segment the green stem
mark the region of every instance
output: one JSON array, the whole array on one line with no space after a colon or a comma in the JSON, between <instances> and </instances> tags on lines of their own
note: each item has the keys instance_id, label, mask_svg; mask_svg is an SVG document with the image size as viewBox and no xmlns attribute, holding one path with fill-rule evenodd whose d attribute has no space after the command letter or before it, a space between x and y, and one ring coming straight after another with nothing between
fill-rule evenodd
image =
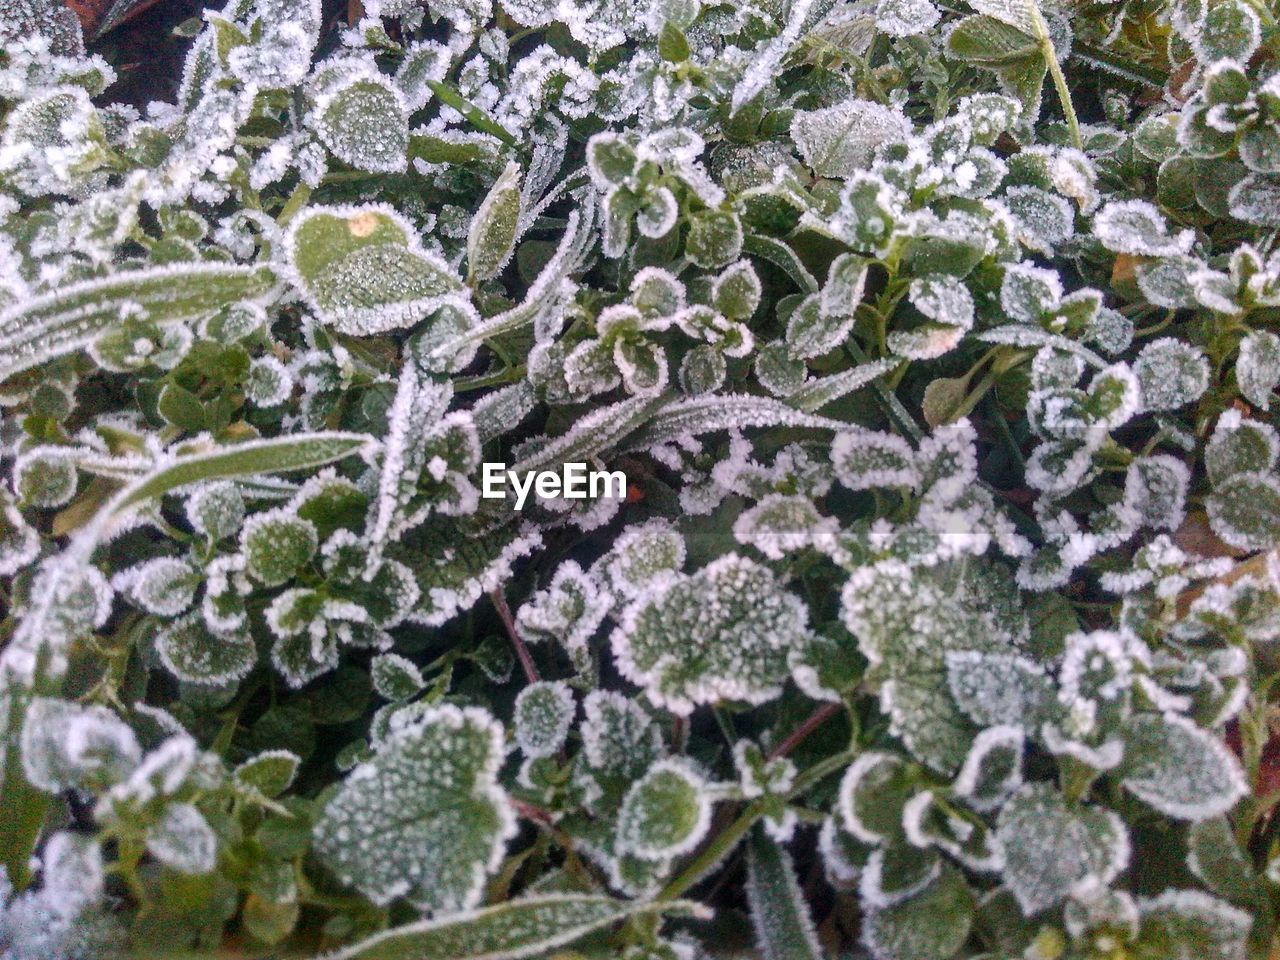
<instances>
[{"instance_id":1,"label":"green stem","mask_svg":"<svg viewBox=\"0 0 1280 960\"><path fill-rule=\"evenodd\" d=\"M1037 37L1037 42L1045 59L1064 112L1072 144L1077 150L1083 150L1083 144L1078 121L1065 76L1058 61L1053 45L1048 33L1048 27L1036 4L1031 4L1033 19Z\"/></svg>"}]
</instances>

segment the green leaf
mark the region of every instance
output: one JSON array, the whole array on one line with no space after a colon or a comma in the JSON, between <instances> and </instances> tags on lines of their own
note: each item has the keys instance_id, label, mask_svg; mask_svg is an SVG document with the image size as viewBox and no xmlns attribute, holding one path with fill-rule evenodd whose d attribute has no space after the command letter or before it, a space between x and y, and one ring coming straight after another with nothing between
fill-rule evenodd
<instances>
[{"instance_id":1,"label":"green leaf","mask_svg":"<svg viewBox=\"0 0 1280 960\"><path fill-rule=\"evenodd\" d=\"M349 456L365 447L371 439L365 435L335 431L292 435L253 441L180 457L172 463L141 478L122 490L109 504L109 513L117 514L177 488L209 480L314 469Z\"/></svg>"},{"instance_id":2,"label":"green leaf","mask_svg":"<svg viewBox=\"0 0 1280 960\"><path fill-rule=\"evenodd\" d=\"M860 170L868 169L876 149L884 145L905 142L911 131L911 123L900 110L874 101L855 98L813 111L796 111L791 126L791 135L805 161L820 177L845 178Z\"/></svg>"},{"instance_id":3,"label":"green leaf","mask_svg":"<svg viewBox=\"0 0 1280 960\"><path fill-rule=\"evenodd\" d=\"M471 908L479 902L487 874L497 870L507 843L517 829L511 803L495 778L506 754L502 727L484 709L434 706L390 734L373 758L352 772L326 807L314 833L315 850L345 883L355 887L380 905L405 895L420 908L447 912Z\"/></svg>"},{"instance_id":4,"label":"green leaf","mask_svg":"<svg viewBox=\"0 0 1280 960\"><path fill-rule=\"evenodd\" d=\"M617 850L651 861L661 862L691 852L703 838L710 826L712 806L706 782L689 766L677 758L657 762L628 792L618 813Z\"/></svg>"},{"instance_id":5,"label":"green leaf","mask_svg":"<svg viewBox=\"0 0 1280 960\"><path fill-rule=\"evenodd\" d=\"M198 432L206 428L205 408L198 397L175 382L168 382L162 390L157 405L160 414L171 424L187 432Z\"/></svg>"},{"instance_id":6,"label":"green leaf","mask_svg":"<svg viewBox=\"0 0 1280 960\"><path fill-rule=\"evenodd\" d=\"M264 268L210 264L195 264L143 270L70 285L52 293L21 301L0 313L0 380L87 346L119 324L126 311L157 325L213 315L227 305L263 296L277 283L272 272Z\"/></svg>"},{"instance_id":7,"label":"green leaf","mask_svg":"<svg viewBox=\"0 0 1280 960\"><path fill-rule=\"evenodd\" d=\"M1125 754L1119 773L1124 787L1159 812L1173 818L1197 821L1219 816L1229 810L1250 791L1239 762L1218 736L1177 715L1139 714L1130 718L1124 726Z\"/></svg>"},{"instance_id":8,"label":"green leaf","mask_svg":"<svg viewBox=\"0 0 1280 960\"><path fill-rule=\"evenodd\" d=\"M736 212L720 210L707 210L691 215L689 231L685 244L685 253L694 264L709 269L720 268L736 260L742 251L744 240L742 227Z\"/></svg>"},{"instance_id":9,"label":"green leaf","mask_svg":"<svg viewBox=\"0 0 1280 960\"><path fill-rule=\"evenodd\" d=\"M820 960L823 956L807 903L797 883L791 858L783 848L757 827L748 840L748 870L746 891L758 947L764 960Z\"/></svg>"},{"instance_id":10,"label":"green leaf","mask_svg":"<svg viewBox=\"0 0 1280 960\"><path fill-rule=\"evenodd\" d=\"M366 205L338 207L316 207L306 210L294 220L284 241L295 283L324 321L346 334L362 336L415 325L440 307L442 298L461 289L460 283L446 263L424 249L417 233L408 220L388 206Z\"/></svg>"},{"instance_id":11,"label":"green leaf","mask_svg":"<svg viewBox=\"0 0 1280 960\"><path fill-rule=\"evenodd\" d=\"M387 79L375 75L360 77L323 94L307 121L328 149L341 161L357 169L373 173L396 173L406 170L409 138L408 108L402 93Z\"/></svg>"},{"instance_id":12,"label":"green leaf","mask_svg":"<svg viewBox=\"0 0 1280 960\"><path fill-rule=\"evenodd\" d=\"M1039 913L1065 900L1080 883L1092 877L1108 884L1128 864L1129 842L1125 826L1117 814L1101 808L1069 805L1055 787L1034 783L1025 787L1006 803L998 818L997 836L1005 851L1004 880L1027 916Z\"/></svg>"},{"instance_id":13,"label":"green leaf","mask_svg":"<svg viewBox=\"0 0 1280 960\"><path fill-rule=\"evenodd\" d=\"M293 782L302 759L298 755L286 750L268 750L260 753L236 767L232 775L237 784L253 789L267 797L275 797L284 792Z\"/></svg>"},{"instance_id":14,"label":"green leaf","mask_svg":"<svg viewBox=\"0 0 1280 960\"><path fill-rule=\"evenodd\" d=\"M552 894L526 897L495 906L414 923L380 933L352 947L329 955L325 960L516 960L539 956L632 917L669 915L703 917L706 912L696 904L680 900L652 903L619 900L608 897L577 894Z\"/></svg>"},{"instance_id":15,"label":"green leaf","mask_svg":"<svg viewBox=\"0 0 1280 960\"><path fill-rule=\"evenodd\" d=\"M514 248L521 211L520 167L513 160L507 166L484 199L472 219L468 233L467 252L470 281L485 280L497 275L509 260Z\"/></svg>"},{"instance_id":16,"label":"green leaf","mask_svg":"<svg viewBox=\"0 0 1280 960\"><path fill-rule=\"evenodd\" d=\"M959 871L949 864L944 864L938 878L917 894L886 907L870 909L864 921L863 941L878 960L948 960L956 954L969 936L974 910L974 897Z\"/></svg>"},{"instance_id":17,"label":"green leaf","mask_svg":"<svg viewBox=\"0 0 1280 960\"><path fill-rule=\"evenodd\" d=\"M671 63L681 63L689 59L690 53L689 45L684 33L680 28L671 22L666 22L660 33L658 43L658 52L661 59Z\"/></svg>"}]
</instances>

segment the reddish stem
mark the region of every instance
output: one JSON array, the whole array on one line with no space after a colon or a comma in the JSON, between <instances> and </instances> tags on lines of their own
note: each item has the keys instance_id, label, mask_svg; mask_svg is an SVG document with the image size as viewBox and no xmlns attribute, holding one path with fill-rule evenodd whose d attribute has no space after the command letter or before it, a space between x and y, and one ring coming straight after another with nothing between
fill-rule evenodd
<instances>
[{"instance_id":1,"label":"reddish stem","mask_svg":"<svg viewBox=\"0 0 1280 960\"><path fill-rule=\"evenodd\" d=\"M828 719L841 711L842 704L827 702L818 707L811 715L796 728L780 743L768 753L767 759L771 760L787 755Z\"/></svg>"},{"instance_id":2,"label":"reddish stem","mask_svg":"<svg viewBox=\"0 0 1280 960\"><path fill-rule=\"evenodd\" d=\"M501 587L497 587L491 592L490 596L509 638L528 682L538 682L541 678L524 641L520 636Z\"/></svg>"}]
</instances>

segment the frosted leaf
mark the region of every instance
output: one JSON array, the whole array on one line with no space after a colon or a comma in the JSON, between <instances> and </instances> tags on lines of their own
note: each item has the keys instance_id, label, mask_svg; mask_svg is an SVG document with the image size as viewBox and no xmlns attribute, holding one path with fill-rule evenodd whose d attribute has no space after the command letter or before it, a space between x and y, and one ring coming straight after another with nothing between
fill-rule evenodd
<instances>
[{"instance_id":1,"label":"frosted leaf","mask_svg":"<svg viewBox=\"0 0 1280 960\"><path fill-rule=\"evenodd\" d=\"M614 691L596 690L587 695L584 702L584 719L579 730L583 745L583 756L592 768L607 774L632 779L639 777L663 752L661 733L651 717L639 704Z\"/></svg>"},{"instance_id":2,"label":"frosted leaf","mask_svg":"<svg viewBox=\"0 0 1280 960\"><path fill-rule=\"evenodd\" d=\"M521 633L531 642L551 640L559 643L576 658L585 653L589 640L603 620L610 606L610 600L593 577L585 573L575 561L567 561L561 564L548 587L533 595L518 611L516 621Z\"/></svg>"},{"instance_id":3,"label":"frosted leaf","mask_svg":"<svg viewBox=\"0 0 1280 960\"><path fill-rule=\"evenodd\" d=\"M1032 916L1059 904L1088 881L1110 883L1128 864L1131 848L1123 820L1112 811L1080 805L1070 806L1057 789L1046 784L1028 784L1004 805L997 820L997 837L1005 853L1004 881L1025 915Z\"/></svg>"},{"instance_id":4,"label":"frosted leaf","mask_svg":"<svg viewBox=\"0 0 1280 960\"><path fill-rule=\"evenodd\" d=\"M40 897L48 902L55 916L72 917L93 906L102 897L105 876L101 844L96 840L64 830L53 834L46 843L40 857L41 883Z\"/></svg>"},{"instance_id":5,"label":"frosted leaf","mask_svg":"<svg viewBox=\"0 0 1280 960\"><path fill-rule=\"evenodd\" d=\"M263 408L276 407L286 402L292 394L294 386L293 376L279 359L267 356L254 359L251 364L248 379L245 385L246 398L255 405Z\"/></svg>"},{"instance_id":6,"label":"frosted leaf","mask_svg":"<svg viewBox=\"0 0 1280 960\"><path fill-rule=\"evenodd\" d=\"M629 286L630 302L647 317L670 317L686 305L686 293L684 284L668 271L650 266L637 271ZM737 294L737 285L747 280L738 263L725 270L718 283L728 283L732 291ZM720 311L726 315L731 315L725 310Z\"/></svg>"},{"instance_id":7,"label":"frosted leaf","mask_svg":"<svg viewBox=\"0 0 1280 960\"><path fill-rule=\"evenodd\" d=\"M639 161L634 148L623 136L608 132L594 134L587 143L586 152L587 168L594 184L601 190L606 190L610 187L621 183L633 174Z\"/></svg>"},{"instance_id":8,"label":"frosted leaf","mask_svg":"<svg viewBox=\"0 0 1280 960\"><path fill-rule=\"evenodd\" d=\"M797 409L808 412L816 412L828 404L865 386L897 365L892 359L884 359L853 367L828 377L816 378L805 384L796 384L795 388L787 392L788 403ZM757 372L759 376L759 358ZM772 389L766 382L766 388Z\"/></svg>"},{"instance_id":9,"label":"frosted leaf","mask_svg":"<svg viewBox=\"0 0 1280 960\"><path fill-rule=\"evenodd\" d=\"M930 0L878 0L874 16L876 27L888 35L901 37L918 35L929 31L936 25L942 15Z\"/></svg>"},{"instance_id":10,"label":"frosted leaf","mask_svg":"<svg viewBox=\"0 0 1280 960\"><path fill-rule=\"evenodd\" d=\"M912 132L911 123L900 110L874 101L852 98L832 106L810 111L796 111L792 120L791 135L804 160L820 177L847 178L856 172L868 169L874 153L881 145L904 143ZM915 0L931 10L936 18L937 12L927 0ZM901 5L910 0L893 0Z\"/></svg>"},{"instance_id":11,"label":"frosted leaf","mask_svg":"<svg viewBox=\"0 0 1280 960\"><path fill-rule=\"evenodd\" d=\"M866 750L847 769L841 782L836 806L844 828L864 843L879 844L890 842L902 836L902 809L917 790L916 779L906 761L895 754Z\"/></svg>"},{"instance_id":12,"label":"frosted leaf","mask_svg":"<svg viewBox=\"0 0 1280 960\"><path fill-rule=\"evenodd\" d=\"M638 232L643 236L656 239L664 236L675 226L680 214L679 205L670 189L664 186L648 190L636 214L636 224Z\"/></svg>"},{"instance_id":13,"label":"frosted leaf","mask_svg":"<svg viewBox=\"0 0 1280 960\"><path fill-rule=\"evenodd\" d=\"M247 676L258 662L257 649L252 637L245 632L212 633L199 615L191 615L166 626L156 637L156 651L163 665L179 679L193 683L219 686L235 682Z\"/></svg>"},{"instance_id":14,"label":"frosted leaf","mask_svg":"<svg viewBox=\"0 0 1280 960\"><path fill-rule=\"evenodd\" d=\"M133 730L109 710L97 705L84 706L59 699L36 697L27 705L20 741L23 769L26 779L37 788L51 793L73 788L103 789L127 777L141 759L141 750Z\"/></svg>"},{"instance_id":15,"label":"frosted leaf","mask_svg":"<svg viewBox=\"0 0 1280 960\"><path fill-rule=\"evenodd\" d=\"M0 576L12 576L35 562L40 552L40 537L36 530L28 524L20 511L5 492L0 491Z\"/></svg>"},{"instance_id":16,"label":"frosted leaf","mask_svg":"<svg viewBox=\"0 0 1280 960\"><path fill-rule=\"evenodd\" d=\"M868 265L866 259L853 254L841 254L834 260L829 268L827 282L820 294L820 310L824 317L852 316L862 299L868 271Z\"/></svg>"},{"instance_id":17,"label":"frosted leaf","mask_svg":"<svg viewBox=\"0 0 1280 960\"><path fill-rule=\"evenodd\" d=\"M1056 272L1026 264L1018 263L1006 267L1000 290L1000 304L1003 311L1011 319L1025 323L1036 323L1041 316L1059 303L1063 292L1061 282Z\"/></svg>"},{"instance_id":18,"label":"frosted leaf","mask_svg":"<svg viewBox=\"0 0 1280 960\"><path fill-rule=\"evenodd\" d=\"M1194 306L1197 301L1191 279L1192 275L1203 267L1203 263L1195 258L1186 256L1165 256L1156 260L1138 264L1136 268L1136 281L1140 290L1150 303L1172 309Z\"/></svg>"},{"instance_id":19,"label":"frosted leaf","mask_svg":"<svg viewBox=\"0 0 1280 960\"><path fill-rule=\"evenodd\" d=\"M314 525L293 513L287 506L251 515L241 528L240 547L245 557L248 572L267 586L278 586L291 579L299 567L312 558L318 548L318 535Z\"/></svg>"},{"instance_id":20,"label":"frosted leaf","mask_svg":"<svg viewBox=\"0 0 1280 960\"><path fill-rule=\"evenodd\" d=\"M781 559L791 552L805 548L824 549L833 545L837 527L836 519L822 516L808 497L772 493L755 506L740 514L733 527L734 538L740 543L753 546L770 559Z\"/></svg>"},{"instance_id":21,"label":"frosted leaf","mask_svg":"<svg viewBox=\"0 0 1280 960\"><path fill-rule=\"evenodd\" d=\"M994 873L1001 868L1003 857L999 844L981 820L966 811L953 807L943 801L931 790L925 790L913 797L903 809L903 827L908 842L914 847L924 850L940 849L971 870Z\"/></svg>"},{"instance_id":22,"label":"frosted leaf","mask_svg":"<svg viewBox=\"0 0 1280 960\"><path fill-rule=\"evenodd\" d=\"M618 815L617 844L619 849L649 861L661 861L684 855L695 849L710 828L712 805L708 785L685 760L672 758L658 761L627 792Z\"/></svg>"},{"instance_id":23,"label":"frosted leaf","mask_svg":"<svg viewBox=\"0 0 1280 960\"><path fill-rule=\"evenodd\" d=\"M1114 252L1134 255L1163 257L1189 254L1194 242L1194 232L1188 229L1171 234L1163 216L1153 204L1145 200L1110 201L1094 216L1093 229L1095 235L1103 245Z\"/></svg>"},{"instance_id":24,"label":"frosted leaf","mask_svg":"<svg viewBox=\"0 0 1280 960\"><path fill-rule=\"evenodd\" d=\"M831 446L831 458L836 477L842 485L854 490L894 487L917 488L921 479L914 452L906 440L893 434L862 429L836 434Z\"/></svg>"},{"instance_id":25,"label":"frosted leaf","mask_svg":"<svg viewBox=\"0 0 1280 960\"><path fill-rule=\"evenodd\" d=\"M1135 459L1130 465L1125 484L1125 506L1135 510L1141 523L1155 529L1176 530L1184 519L1186 499L1191 477L1190 472L1183 462L1169 455L1155 455Z\"/></svg>"},{"instance_id":26,"label":"frosted leaf","mask_svg":"<svg viewBox=\"0 0 1280 960\"><path fill-rule=\"evenodd\" d=\"M757 350L754 367L756 377L764 388L775 396L789 398L802 389L805 383L808 370L804 360L793 356L791 351L785 342L778 342L764 345ZM816 407L802 408L797 405L797 409L817 409Z\"/></svg>"},{"instance_id":27,"label":"frosted leaf","mask_svg":"<svg viewBox=\"0 0 1280 960\"><path fill-rule=\"evenodd\" d=\"M505 266L513 253L521 214L521 171L519 165L512 160L497 179L472 218L467 237L467 259L469 281L486 280L497 275Z\"/></svg>"},{"instance_id":28,"label":"frosted leaf","mask_svg":"<svg viewBox=\"0 0 1280 960\"><path fill-rule=\"evenodd\" d=\"M385 78L371 72L336 86L321 95L306 121L322 142L338 159L352 167L373 173L397 173L406 170L409 131L408 126L408 108L403 93Z\"/></svg>"},{"instance_id":29,"label":"frosted leaf","mask_svg":"<svg viewBox=\"0 0 1280 960\"><path fill-rule=\"evenodd\" d=\"M1140 383L1144 409L1152 411L1159 411L1175 409L1199 398L1208 387L1210 374L1208 360L1200 350L1174 338L1165 337L1151 342L1142 351L1132 367Z\"/></svg>"},{"instance_id":30,"label":"frosted leaf","mask_svg":"<svg viewBox=\"0 0 1280 960\"><path fill-rule=\"evenodd\" d=\"M1280 540L1280 480L1272 473L1237 473L1220 483L1206 500L1206 506L1212 530L1226 543L1243 550L1263 550L1271 548Z\"/></svg>"},{"instance_id":31,"label":"frosted leaf","mask_svg":"<svg viewBox=\"0 0 1280 960\"><path fill-rule=\"evenodd\" d=\"M394 702L408 700L415 696L426 686L426 682L416 664L404 657L393 653L376 655L371 662L370 674L374 690L383 698Z\"/></svg>"},{"instance_id":32,"label":"frosted leaf","mask_svg":"<svg viewBox=\"0 0 1280 960\"><path fill-rule=\"evenodd\" d=\"M945 863L939 876L921 891L900 902L868 910L863 923L861 937L863 943L876 960L947 960L956 955L969 937L974 912L974 895L965 882L962 873Z\"/></svg>"},{"instance_id":33,"label":"frosted leaf","mask_svg":"<svg viewBox=\"0 0 1280 960\"><path fill-rule=\"evenodd\" d=\"M48 194L76 194L89 187L93 171L109 160L101 120L86 91L77 86L61 86L38 94L22 101L8 113L0 143L0 167L18 188L33 196Z\"/></svg>"},{"instance_id":34,"label":"frosted leaf","mask_svg":"<svg viewBox=\"0 0 1280 960\"><path fill-rule=\"evenodd\" d=\"M404 95L407 107L413 113L425 106L434 93L427 81L444 82L451 64L451 54L446 46L436 41L420 41L407 45L402 61L395 75L395 82Z\"/></svg>"},{"instance_id":35,"label":"frosted leaf","mask_svg":"<svg viewBox=\"0 0 1280 960\"><path fill-rule=\"evenodd\" d=\"M1004 202L1017 227L1018 238L1024 246L1051 256L1055 246L1070 238L1074 233L1074 213L1069 202L1064 198L1035 186L1014 186L1005 191Z\"/></svg>"},{"instance_id":36,"label":"frosted leaf","mask_svg":"<svg viewBox=\"0 0 1280 960\"><path fill-rule=\"evenodd\" d=\"M1002 652L1024 637L1027 626L1008 573L994 564L951 563L915 570L898 561L884 561L876 566L855 569L840 594L842 622L854 636L880 682L880 707L891 717L891 730L915 756L939 771L953 774L966 756L973 735L964 717L946 694L946 655L951 651Z\"/></svg>"},{"instance_id":37,"label":"frosted leaf","mask_svg":"<svg viewBox=\"0 0 1280 960\"><path fill-rule=\"evenodd\" d=\"M953 792L975 810L985 812L996 810L1022 785L1022 756L1025 739L1023 728L1012 726L995 726L983 730L974 740L972 747L953 784Z\"/></svg>"},{"instance_id":38,"label":"frosted leaf","mask_svg":"<svg viewBox=\"0 0 1280 960\"><path fill-rule=\"evenodd\" d=\"M564 682L540 681L527 685L516 699L514 710L514 731L517 744L527 757L551 757L563 747L576 711L576 705L571 688Z\"/></svg>"},{"instance_id":39,"label":"frosted leaf","mask_svg":"<svg viewBox=\"0 0 1280 960\"><path fill-rule=\"evenodd\" d=\"M225 482L215 482L200 487L188 496L184 507L188 520L196 531L211 540L216 541L230 536L238 531L243 520L245 511L244 500L238 489L233 484Z\"/></svg>"},{"instance_id":40,"label":"frosted leaf","mask_svg":"<svg viewBox=\"0 0 1280 960\"><path fill-rule=\"evenodd\" d=\"M1191 45L1202 63L1213 63L1223 59L1242 64L1247 63L1260 44L1262 33L1258 14L1246 3L1235 0L1223 0L1210 6Z\"/></svg>"},{"instance_id":41,"label":"frosted leaf","mask_svg":"<svg viewBox=\"0 0 1280 960\"><path fill-rule=\"evenodd\" d=\"M708 269L715 269L728 265L739 258L743 244L743 229L736 212L720 210L707 210L689 216L689 233L685 240L685 254L695 265Z\"/></svg>"},{"instance_id":42,"label":"frosted leaf","mask_svg":"<svg viewBox=\"0 0 1280 960\"><path fill-rule=\"evenodd\" d=\"M65 6L55 0L10 0L0 12L0 42L7 46L35 34L48 39L51 53L61 56L82 57L86 51L80 23L72 9Z\"/></svg>"},{"instance_id":43,"label":"frosted leaf","mask_svg":"<svg viewBox=\"0 0 1280 960\"><path fill-rule=\"evenodd\" d=\"M1199 960L1242 960L1246 955L1246 940L1253 922L1249 913L1198 890L1183 890L1169 889L1155 897L1139 898L1137 902L1140 919L1138 942L1145 948L1167 956L1195 957Z\"/></svg>"},{"instance_id":44,"label":"frosted leaf","mask_svg":"<svg viewBox=\"0 0 1280 960\"><path fill-rule=\"evenodd\" d=\"M667 575L642 593L625 609L611 640L616 663L623 676L644 688L651 702L687 716L696 705L725 699L760 704L776 697L788 672L788 650L804 642L808 633L806 608L800 600L785 591L768 569L731 552L691 576ZM688 637L698 637L699 643L690 645Z\"/></svg>"},{"instance_id":45,"label":"frosted leaf","mask_svg":"<svg viewBox=\"0 0 1280 960\"><path fill-rule=\"evenodd\" d=\"M760 301L762 289L760 280L750 260L742 260L728 266L713 282L711 294L712 304L719 313L733 320L748 320L755 311ZM633 299L636 284L633 280ZM683 301L683 287L679 290Z\"/></svg>"},{"instance_id":46,"label":"frosted leaf","mask_svg":"<svg viewBox=\"0 0 1280 960\"><path fill-rule=\"evenodd\" d=\"M1280 436L1272 426L1260 420L1243 418L1237 410L1228 410L1221 415L1205 448L1204 461L1210 480L1217 486L1236 474L1252 472L1266 473L1272 470L1280 458Z\"/></svg>"},{"instance_id":47,"label":"frosted leaf","mask_svg":"<svg viewBox=\"0 0 1280 960\"><path fill-rule=\"evenodd\" d=\"M1248 334L1241 342L1235 369L1237 381L1241 395L1252 404L1264 411L1270 410L1271 396L1280 382L1280 337L1269 331L1257 330Z\"/></svg>"},{"instance_id":48,"label":"frosted leaf","mask_svg":"<svg viewBox=\"0 0 1280 960\"><path fill-rule=\"evenodd\" d=\"M14 492L23 505L44 509L49 509L65 505L75 496L79 477L74 456L67 450L62 448L39 446L24 452L17 458L12 471L12 484Z\"/></svg>"},{"instance_id":49,"label":"frosted leaf","mask_svg":"<svg viewBox=\"0 0 1280 960\"><path fill-rule=\"evenodd\" d=\"M173 617L188 609L192 602L200 577L192 566L185 561L170 557L160 557L131 568L118 576L115 585L117 589L128 590L134 602L147 612L160 616Z\"/></svg>"},{"instance_id":50,"label":"frosted leaf","mask_svg":"<svg viewBox=\"0 0 1280 960\"><path fill-rule=\"evenodd\" d=\"M1053 685L1042 667L1030 660L1013 654L966 652L953 652L946 655L948 689L959 708L981 727L1021 727L1035 730L1041 721L1050 715L1055 693Z\"/></svg>"},{"instance_id":51,"label":"frosted leaf","mask_svg":"<svg viewBox=\"0 0 1280 960\"><path fill-rule=\"evenodd\" d=\"M786 329L786 341L791 355L798 359L807 359L819 356L833 350L845 341L854 326L853 314L827 314L822 311L819 296L815 294L807 297L791 312Z\"/></svg>"},{"instance_id":52,"label":"frosted leaf","mask_svg":"<svg viewBox=\"0 0 1280 960\"><path fill-rule=\"evenodd\" d=\"M930 320L967 330L972 326L974 315L973 299L967 287L958 279L945 275L931 275L911 280L908 296L912 305Z\"/></svg>"},{"instance_id":53,"label":"frosted leaf","mask_svg":"<svg viewBox=\"0 0 1280 960\"><path fill-rule=\"evenodd\" d=\"M236 785L268 798L276 797L288 789L293 783L301 763L301 757L287 750L277 749L261 752L235 767L232 777Z\"/></svg>"},{"instance_id":54,"label":"frosted leaf","mask_svg":"<svg viewBox=\"0 0 1280 960\"><path fill-rule=\"evenodd\" d=\"M1125 788L1159 812L1176 819L1199 821L1224 814L1249 792L1248 784L1237 760L1221 740L1182 717L1175 715L1136 714L1124 725L1125 755L1119 774Z\"/></svg>"},{"instance_id":55,"label":"frosted leaf","mask_svg":"<svg viewBox=\"0 0 1280 960\"><path fill-rule=\"evenodd\" d=\"M668 573L677 573L683 566L687 554L683 537L668 521L653 518L645 523L628 528L618 538L602 563L611 589L621 597L632 598L639 596Z\"/></svg>"},{"instance_id":56,"label":"frosted leaf","mask_svg":"<svg viewBox=\"0 0 1280 960\"><path fill-rule=\"evenodd\" d=\"M678 376L678 380L681 390L687 394L695 396L713 393L724 384L727 373L727 364L723 353L710 344L703 344L692 349L682 358Z\"/></svg>"},{"instance_id":57,"label":"frosted leaf","mask_svg":"<svg viewBox=\"0 0 1280 960\"><path fill-rule=\"evenodd\" d=\"M356 207L310 207L294 219L284 241L293 280L322 320L347 334L366 335L413 325L433 313L441 304L441 298L458 290L460 284L446 263L424 249L414 227L402 216L388 206L368 205Z\"/></svg>"},{"instance_id":58,"label":"frosted leaf","mask_svg":"<svg viewBox=\"0 0 1280 960\"><path fill-rule=\"evenodd\" d=\"M881 909L909 900L923 891L941 876L942 861L936 850L924 848L899 840L871 851L859 878L858 893L863 909ZM931 801L932 795L927 792L916 795L913 800Z\"/></svg>"},{"instance_id":59,"label":"frosted leaf","mask_svg":"<svg viewBox=\"0 0 1280 960\"><path fill-rule=\"evenodd\" d=\"M314 830L315 850L344 883L354 886L381 906L403 895L423 909L447 912L473 907L479 901L487 875L496 871L516 827L509 800L495 780L505 754L502 727L481 709L433 705L390 734L373 758L355 768L326 806Z\"/></svg>"},{"instance_id":60,"label":"frosted leaf","mask_svg":"<svg viewBox=\"0 0 1280 960\"><path fill-rule=\"evenodd\" d=\"M1232 187L1229 194L1229 208L1231 216L1244 222L1264 226L1280 226L1280 177L1275 174L1254 173L1243 178Z\"/></svg>"},{"instance_id":61,"label":"frosted leaf","mask_svg":"<svg viewBox=\"0 0 1280 960\"><path fill-rule=\"evenodd\" d=\"M146 849L163 864L183 874L208 874L216 867L217 839L211 827L197 808L189 803L172 803L167 806L158 821L146 829Z\"/></svg>"}]
</instances>

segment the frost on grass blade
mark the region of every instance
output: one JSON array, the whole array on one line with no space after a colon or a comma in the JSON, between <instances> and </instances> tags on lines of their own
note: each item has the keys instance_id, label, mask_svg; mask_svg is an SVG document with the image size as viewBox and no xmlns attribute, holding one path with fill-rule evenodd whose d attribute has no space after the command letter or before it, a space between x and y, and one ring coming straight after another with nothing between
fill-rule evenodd
<instances>
[{"instance_id":1,"label":"frost on grass blade","mask_svg":"<svg viewBox=\"0 0 1280 960\"><path fill-rule=\"evenodd\" d=\"M517 960L536 957L632 917L671 915L705 917L705 909L686 901L673 900L654 902L620 900L609 897L570 893L550 893L523 897L500 904L391 928L343 950L327 955L326 960Z\"/></svg>"},{"instance_id":2,"label":"frost on grass blade","mask_svg":"<svg viewBox=\"0 0 1280 960\"><path fill-rule=\"evenodd\" d=\"M479 901L486 876L496 870L516 826L509 800L495 779L505 753L501 726L482 709L435 705L393 730L374 757L354 770L325 808L313 834L317 851L345 883L356 887L380 905L404 896L423 909L448 912L472 907Z\"/></svg>"},{"instance_id":3,"label":"frost on grass blade","mask_svg":"<svg viewBox=\"0 0 1280 960\"><path fill-rule=\"evenodd\" d=\"M820 960L823 955L809 910L796 879L791 858L781 845L766 836L762 830L755 830L748 842L748 872L746 892L757 944L764 960Z\"/></svg>"},{"instance_id":4,"label":"frost on grass blade","mask_svg":"<svg viewBox=\"0 0 1280 960\"><path fill-rule=\"evenodd\" d=\"M802 412L780 401L760 396L726 394L712 396L670 400L649 417L646 425L626 442L628 449L639 449L687 436L730 429L775 426L835 430L844 425L840 421Z\"/></svg>"},{"instance_id":5,"label":"frost on grass blade","mask_svg":"<svg viewBox=\"0 0 1280 960\"><path fill-rule=\"evenodd\" d=\"M440 307L444 298L460 289L459 281L447 264L423 248L417 232L403 216L384 205L309 208L294 220L284 241L292 280L323 320L346 334L369 335L416 324Z\"/></svg>"},{"instance_id":6,"label":"frost on grass blade","mask_svg":"<svg viewBox=\"0 0 1280 960\"><path fill-rule=\"evenodd\" d=\"M228 304L266 295L276 283L272 274L266 269L216 264L199 264L154 268L71 284L58 291L16 303L0 313L0 380L87 346L131 316L161 325L211 315Z\"/></svg>"}]
</instances>

